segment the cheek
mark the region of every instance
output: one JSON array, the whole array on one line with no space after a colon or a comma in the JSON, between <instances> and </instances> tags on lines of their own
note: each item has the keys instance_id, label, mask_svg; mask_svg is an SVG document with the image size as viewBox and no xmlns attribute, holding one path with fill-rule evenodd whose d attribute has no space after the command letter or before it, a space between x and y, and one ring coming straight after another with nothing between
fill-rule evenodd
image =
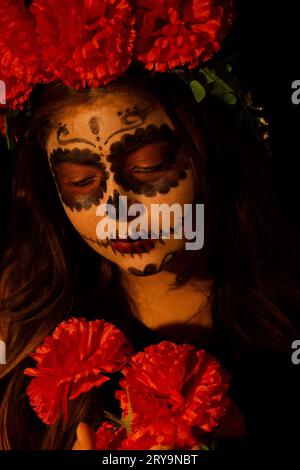
<instances>
[{"instance_id":1,"label":"cheek","mask_svg":"<svg viewBox=\"0 0 300 470\"><path fill-rule=\"evenodd\" d=\"M182 206L185 204L192 204L195 199L195 189L194 180L191 169L187 169L186 172L186 177L179 182L178 186L171 188L166 194L156 193L156 195L150 198L148 197L140 197L139 200L142 203L150 210L151 204L166 204L171 207L174 204L179 204Z\"/></svg>"},{"instance_id":2,"label":"cheek","mask_svg":"<svg viewBox=\"0 0 300 470\"><path fill-rule=\"evenodd\" d=\"M169 232L170 228L172 233L172 229L183 223L184 209L184 205L194 205L195 201L195 192L194 181L191 170L187 170L187 178L181 182L179 186L170 190L167 194L158 194L152 198L144 197L139 197L139 203L144 205L147 212L148 230L152 229L154 233L157 233L158 226L160 231L165 231ZM174 239L173 235L171 235L171 239L165 238L164 240L166 244L175 243L178 247L184 243L185 243L184 239Z\"/></svg>"},{"instance_id":3,"label":"cheek","mask_svg":"<svg viewBox=\"0 0 300 470\"><path fill-rule=\"evenodd\" d=\"M88 210L83 211L79 212L71 211L64 203L63 205L64 209L68 218L73 226L76 230L78 232L83 236L83 235L87 237L95 239L96 237L96 228L99 218L96 214L96 207L93 207Z\"/></svg>"},{"instance_id":4,"label":"cheek","mask_svg":"<svg viewBox=\"0 0 300 470\"><path fill-rule=\"evenodd\" d=\"M96 208L91 208L90 210L86 210L79 213L72 212L68 207L63 204L64 209L68 218L75 229L86 243L94 250L101 255L109 259L113 259L113 254L111 251L109 244L106 240L99 240L97 236L96 231L97 225L102 218L96 215Z\"/></svg>"}]
</instances>

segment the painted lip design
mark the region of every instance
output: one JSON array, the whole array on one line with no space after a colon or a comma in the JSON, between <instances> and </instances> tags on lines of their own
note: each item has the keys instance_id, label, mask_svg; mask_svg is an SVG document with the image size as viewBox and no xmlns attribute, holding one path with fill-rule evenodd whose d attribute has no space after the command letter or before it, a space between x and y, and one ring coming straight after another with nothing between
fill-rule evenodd
<instances>
[{"instance_id":1,"label":"painted lip design","mask_svg":"<svg viewBox=\"0 0 300 470\"><path fill-rule=\"evenodd\" d=\"M165 246L165 242L162 238L162 234L166 235L166 233L160 230L159 235L152 239L150 233L148 233L148 238L140 238L136 240L129 237L120 239L118 229L116 238L96 239L90 238L82 234L81 235L84 239L104 248L110 247L115 254L118 252L123 256L128 253L132 258L134 254L136 254L141 257L142 254L150 252L155 246L157 242ZM170 227L170 234L174 234L174 229Z\"/></svg>"},{"instance_id":2,"label":"painted lip design","mask_svg":"<svg viewBox=\"0 0 300 470\"><path fill-rule=\"evenodd\" d=\"M110 239L110 244L112 249L122 254L133 254L146 253L153 249L157 240L151 239L140 239L134 240L129 237L125 239L118 238L114 239Z\"/></svg>"},{"instance_id":3,"label":"painted lip design","mask_svg":"<svg viewBox=\"0 0 300 470\"><path fill-rule=\"evenodd\" d=\"M127 254L133 255L134 254L139 254L146 253L150 251L154 248L156 243L158 242L164 245L165 243L161 237L161 233L157 236L155 238L151 238L151 234L148 232L147 237L135 239L133 239L129 236L125 238L119 238L119 231L117 231L116 238L109 238L109 243L113 251L121 253L122 255ZM145 236L147 232L142 231Z\"/></svg>"}]
</instances>

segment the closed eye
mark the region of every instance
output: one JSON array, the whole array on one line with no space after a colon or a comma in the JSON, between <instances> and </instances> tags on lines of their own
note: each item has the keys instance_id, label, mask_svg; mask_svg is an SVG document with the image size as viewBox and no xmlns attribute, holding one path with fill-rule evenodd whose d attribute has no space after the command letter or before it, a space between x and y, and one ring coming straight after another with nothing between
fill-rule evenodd
<instances>
[{"instance_id":1,"label":"closed eye","mask_svg":"<svg viewBox=\"0 0 300 470\"><path fill-rule=\"evenodd\" d=\"M174 156L172 153L172 155L160 163L156 165L147 167L140 167L136 166L132 168L132 172L135 173L153 173L157 171L161 171L163 170L170 169L175 166L176 162L174 160Z\"/></svg>"},{"instance_id":2,"label":"closed eye","mask_svg":"<svg viewBox=\"0 0 300 470\"><path fill-rule=\"evenodd\" d=\"M137 178L143 174L149 174L172 170L176 165L176 161L180 146L177 142L163 141L161 142L155 143L144 146L129 155L123 169L123 174L132 174L132 176L136 175Z\"/></svg>"},{"instance_id":3,"label":"closed eye","mask_svg":"<svg viewBox=\"0 0 300 470\"><path fill-rule=\"evenodd\" d=\"M86 186L95 181L96 178L94 177L89 177L91 178L86 178L82 180L76 181L72 181L70 184L73 186L77 186L82 187Z\"/></svg>"}]
</instances>

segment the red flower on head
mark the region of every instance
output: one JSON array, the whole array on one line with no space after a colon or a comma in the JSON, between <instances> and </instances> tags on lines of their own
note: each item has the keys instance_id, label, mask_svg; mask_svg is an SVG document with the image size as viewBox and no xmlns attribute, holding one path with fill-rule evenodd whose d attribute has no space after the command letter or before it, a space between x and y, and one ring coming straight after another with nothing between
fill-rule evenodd
<instances>
[{"instance_id":1,"label":"red flower on head","mask_svg":"<svg viewBox=\"0 0 300 470\"><path fill-rule=\"evenodd\" d=\"M137 32L135 51L135 57L145 64L146 69L163 72L170 69L187 64L190 69L198 65L199 61L207 61L219 50L221 42L228 32L233 20L233 5L231 0L158 0L154 2L150 0L136 0Z\"/></svg>"},{"instance_id":2,"label":"red flower on head","mask_svg":"<svg viewBox=\"0 0 300 470\"><path fill-rule=\"evenodd\" d=\"M11 109L22 108L24 100L27 100L33 85L38 82L42 82L46 79L45 70L39 50L35 35L34 25L32 16L25 7L23 0L8 0L5 2L1 2L0 7L0 80L3 80L6 86L6 103Z\"/></svg>"},{"instance_id":3,"label":"red flower on head","mask_svg":"<svg viewBox=\"0 0 300 470\"><path fill-rule=\"evenodd\" d=\"M130 3L126 0L72 0L34 0L31 6L31 10L35 17L37 31L42 50L43 58L52 72L66 84L75 88L83 88L87 85L93 87L104 85L116 78L126 70L130 63L135 35L134 25L135 19L132 14Z\"/></svg>"},{"instance_id":4,"label":"red flower on head","mask_svg":"<svg viewBox=\"0 0 300 470\"><path fill-rule=\"evenodd\" d=\"M5 84L6 92L6 105L11 109L22 109L25 102L28 100L33 87L33 84L15 78L11 76L7 77L3 76L3 80Z\"/></svg>"},{"instance_id":5,"label":"red flower on head","mask_svg":"<svg viewBox=\"0 0 300 470\"><path fill-rule=\"evenodd\" d=\"M38 416L47 424L53 424L62 412L65 421L67 417L68 399L75 399L81 394L87 392L94 387L98 387L110 379L106 375L120 370L128 360L133 350L131 345L122 332L113 325L102 320L87 321L82 318L73 318L60 324L51 336L45 339L44 343L38 347L32 356L37 363L36 368L27 368L23 373L34 377L28 387L27 392L31 405L35 410Z\"/></svg>"},{"instance_id":6,"label":"red flower on head","mask_svg":"<svg viewBox=\"0 0 300 470\"><path fill-rule=\"evenodd\" d=\"M221 367L217 360L202 350L197 350L193 347L186 344L178 345L167 341L163 341L157 345L147 347L144 351L133 356L122 371L125 377L120 382L121 390L116 391L116 397L120 400L123 413L123 419L131 419L132 432L141 428L146 428L154 422L167 422L178 427L181 422L183 426L196 427L205 432L211 432L218 424L220 419L225 413L230 402L227 392L229 385L229 376Z\"/></svg>"}]
</instances>

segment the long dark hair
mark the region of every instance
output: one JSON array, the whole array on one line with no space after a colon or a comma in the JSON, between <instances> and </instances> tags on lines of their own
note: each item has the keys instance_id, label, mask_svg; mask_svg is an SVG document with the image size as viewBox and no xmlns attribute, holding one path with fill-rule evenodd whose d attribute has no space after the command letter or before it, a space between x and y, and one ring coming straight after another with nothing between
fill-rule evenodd
<instances>
[{"instance_id":1,"label":"long dark hair","mask_svg":"<svg viewBox=\"0 0 300 470\"><path fill-rule=\"evenodd\" d=\"M53 121L64 106L89 102L93 97L90 91L71 90L59 82L38 89L33 96L36 109L14 154L11 216L5 253L1 266L1 320L8 320L9 324L6 341L8 362L1 370L0 447L7 449L67 449L72 447L77 423L84 419L96 428L101 422L102 414L93 410L104 402L110 386L91 392L74 401L66 424L61 421L50 427L45 427L30 409L25 391L28 380L22 372L31 361L28 355L47 336L52 333L59 322L71 316L84 316L88 318L104 318L120 327L130 337L130 300L122 288L117 267L93 251L75 231L63 211L49 167L45 150L45 143ZM257 348L282 349L288 347L299 331L299 313L300 295L297 286L298 267L295 263L295 256L286 249L293 244L293 232L283 231L284 221L273 193L269 156L264 145L244 123L237 124L237 109L208 96L200 105L196 103L189 87L176 75L168 73L151 76L145 72L129 69L127 75L109 86L129 86L147 91L157 98L184 133L193 147L198 201L205 204L205 247L195 256L184 273L178 273L176 285L180 286L191 279L212 278L214 282L211 294L214 329L239 349ZM203 155L201 139L205 141L208 154Z\"/></svg>"}]
</instances>

